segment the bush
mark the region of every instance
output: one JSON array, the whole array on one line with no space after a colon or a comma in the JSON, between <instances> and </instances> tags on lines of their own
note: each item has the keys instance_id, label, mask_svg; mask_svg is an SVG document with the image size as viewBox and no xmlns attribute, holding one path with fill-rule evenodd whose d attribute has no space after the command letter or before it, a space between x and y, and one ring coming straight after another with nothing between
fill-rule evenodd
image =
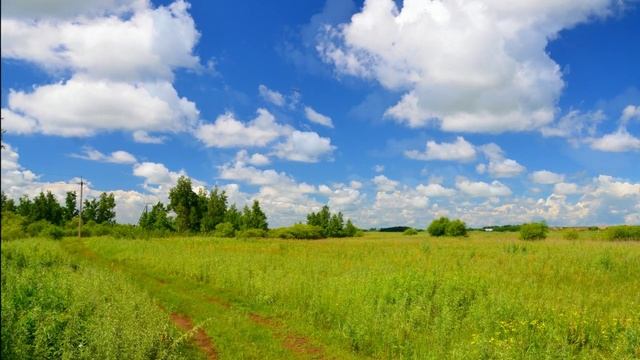
<instances>
[{"instance_id":1,"label":"bush","mask_svg":"<svg viewBox=\"0 0 640 360\"><path fill-rule=\"evenodd\" d=\"M262 229L257 229L251 228L253 229L247 229L236 233L236 237L241 238L259 238L266 237L267 233L268 232Z\"/></svg>"},{"instance_id":2,"label":"bush","mask_svg":"<svg viewBox=\"0 0 640 360\"><path fill-rule=\"evenodd\" d=\"M320 226L301 224L296 224L290 227L284 227L272 230L268 236L278 238L285 239L317 239L324 238L323 230Z\"/></svg>"},{"instance_id":3,"label":"bush","mask_svg":"<svg viewBox=\"0 0 640 360\"><path fill-rule=\"evenodd\" d=\"M224 222L216 225L215 229L215 233L214 233L216 237L230 238L235 236L235 230L233 224L232 224L228 222Z\"/></svg>"},{"instance_id":4,"label":"bush","mask_svg":"<svg viewBox=\"0 0 640 360\"><path fill-rule=\"evenodd\" d=\"M2 212L1 231L1 236L2 240L9 240L27 237L25 230L25 219L20 215L10 212Z\"/></svg>"},{"instance_id":5,"label":"bush","mask_svg":"<svg viewBox=\"0 0 640 360\"><path fill-rule=\"evenodd\" d=\"M441 236L445 235L447 226L448 225L450 221L448 218L444 217L440 217L439 219L433 220L427 229L428 233L432 236Z\"/></svg>"},{"instance_id":6,"label":"bush","mask_svg":"<svg viewBox=\"0 0 640 360\"><path fill-rule=\"evenodd\" d=\"M46 236L50 238L55 240L59 240L62 239L65 234L65 232L63 228L59 226L53 225L51 225L46 228L44 232Z\"/></svg>"},{"instance_id":7,"label":"bush","mask_svg":"<svg viewBox=\"0 0 640 360\"><path fill-rule=\"evenodd\" d=\"M412 228L406 228L408 229L404 230L403 235L411 236L419 234L418 233L418 231L416 229Z\"/></svg>"},{"instance_id":8,"label":"bush","mask_svg":"<svg viewBox=\"0 0 640 360\"><path fill-rule=\"evenodd\" d=\"M613 241L640 241L640 226L620 225L622 226L614 226L606 228L605 239Z\"/></svg>"},{"instance_id":9,"label":"bush","mask_svg":"<svg viewBox=\"0 0 640 360\"><path fill-rule=\"evenodd\" d=\"M448 236L452 236L457 237L462 236L466 236L467 234L466 224L462 221L457 219L456 220L450 221L446 226L445 234Z\"/></svg>"},{"instance_id":10,"label":"bush","mask_svg":"<svg viewBox=\"0 0 640 360\"><path fill-rule=\"evenodd\" d=\"M565 232L564 231L563 237L564 239L569 240L576 240L579 238L579 234L578 231L574 230L569 230Z\"/></svg>"},{"instance_id":11,"label":"bush","mask_svg":"<svg viewBox=\"0 0 640 360\"><path fill-rule=\"evenodd\" d=\"M548 226L543 222L538 223L532 223L522 224L520 228L520 238L523 240L541 240L546 238L548 230Z\"/></svg>"},{"instance_id":12,"label":"bush","mask_svg":"<svg viewBox=\"0 0 640 360\"><path fill-rule=\"evenodd\" d=\"M45 220L39 220L30 224L26 227L26 233L31 237L41 236L45 236L47 235L45 231L49 226L51 224Z\"/></svg>"}]
</instances>

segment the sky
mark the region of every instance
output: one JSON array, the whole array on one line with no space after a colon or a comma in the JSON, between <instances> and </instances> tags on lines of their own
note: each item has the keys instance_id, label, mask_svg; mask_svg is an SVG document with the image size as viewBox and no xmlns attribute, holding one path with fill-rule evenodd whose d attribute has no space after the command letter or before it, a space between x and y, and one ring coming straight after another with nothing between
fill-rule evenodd
<instances>
[{"instance_id":1,"label":"sky","mask_svg":"<svg viewBox=\"0 0 640 360\"><path fill-rule=\"evenodd\" d=\"M640 223L640 2L619 0L503 1L494 0L454 1L391 0L225 1L67 0L47 3L40 0L7 0L2 2L1 35L2 73L2 191L13 198L49 190L62 199L66 191L78 190L81 177L88 182L87 197L106 191L115 193L118 222L136 223L145 205L167 200L168 192L182 174L191 177L195 188L220 187L238 207L259 199L272 227L304 221L307 214L326 204L364 228L400 225L423 227L436 216L460 218L473 227L544 220L556 226Z\"/></svg>"}]
</instances>

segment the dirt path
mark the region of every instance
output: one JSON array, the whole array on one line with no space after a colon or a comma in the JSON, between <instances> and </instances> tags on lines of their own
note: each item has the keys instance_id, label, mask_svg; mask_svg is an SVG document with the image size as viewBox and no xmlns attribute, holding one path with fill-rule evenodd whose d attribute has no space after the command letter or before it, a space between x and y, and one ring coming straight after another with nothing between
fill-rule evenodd
<instances>
[{"instance_id":1,"label":"dirt path","mask_svg":"<svg viewBox=\"0 0 640 360\"><path fill-rule=\"evenodd\" d=\"M279 321L253 313L248 314L253 323L270 328L275 335L282 339L282 345L288 350L295 354L312 359L326 359L323 349L315 345L306 337L287 331Z\"/></svg>"},{"instance_id":2,"label":"dirt path","mask_svg":"<svg viewBox=\"0 0 640 360\"><path fill-rule=\"evenodd\" d=\"M209 360L218 360L218 355L215 349L211 340L202 328L198 327L192 339L193 343L203 352L204 352ZM179 328L186 332L193 331L194 327L193 323L191 319L185 315L179 314L174 312L170 314L170 318L173 323Z\"/></svg>"}]
</instances>

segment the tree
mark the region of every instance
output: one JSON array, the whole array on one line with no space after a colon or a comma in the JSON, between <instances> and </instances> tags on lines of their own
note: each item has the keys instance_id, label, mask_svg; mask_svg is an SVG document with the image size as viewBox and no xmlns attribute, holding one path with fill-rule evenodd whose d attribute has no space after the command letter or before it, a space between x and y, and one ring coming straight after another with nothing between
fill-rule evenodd
<instances>
[{"instance_id":1,"label":"tree","mask_svg":"<svg viewBox=\"0 0 640 360\"><path fill-rule=\"evenodd\" d=\"M441 236L445 235L447 226L448 225L450 220L446 217L440 217L439 219L433 220L427 229L428 233L432 236Z\"/></svg>"},{"instance_id":2,"label":"tree","mask_svg":"<svg viewBox=\"0 0 640 360\"><path fill-rule=\"evenodd\" d=\"M145 210L141 215L139 222L139 226L147 230L172 230L172 225L169 217L167 208L160 202L156 203L150 211Z\"/></svg>"},{"instance_id":3,"label":"tree","mask_svg":"<svg viewBox=\"0 0 640 360\"><path fill-rule=\"evenodd\" d=\"M349 219L346 224L343 231L344 235L348 237L352 237L356 235L358 231L358 230L353 224L351 220Z\"/></svg>"},{"instance_id":4,"label":"tree","mask_svg":"<svg viewBox=\"0 0 640 360\"><path fill-rule=\"evenodd\" d=\"M337 212L339 213L331 215L326 229L326 236L331 237L338 237L343 236L343 230L344 222L342 212Z\"/></svg>"},{"instance_id":5,"label":"tree","mask_svg":"<svg viewBox=\"0 0 640 360\"><path fill-rule=\"evenodd\" d=\"M227 210L225 214L225 220L223 221L230 223L236 231L241 229L242 223L242 215L238 210L235 204L232 204Z\"/></svg>"},{"instance_id":6,"label":"tree","mask_svg":"<svg viewBox=\"0 0 640 360\"><path fill-rule=\"evenodd\" d=\"M227 211L227 197L225 191L221 191L216 187L210 193L206 203L206 209L201 224L202 230L206 232L214 231L217 225L225 221L225 215Z\"/></svg>"},{"instance_id":7,"label":"tree","mask_svg":"<svg viewBox=\"0 0 640 360\"><path fill-rule=\"evenodd\" d=\"M176 217L175 221L177 230L181 232L192 231L198 231L200 228L200 222L201 218L200 213L199 199L197 194L192 189L192 184L190 179L184 176L181 176L174 187L169 191L169 209L174 211L176 213Z\"/></svg>"},{"instance_id":8,"label":"tree","mask_svg":"<svg viewBox=\"0 0 640 360\"><path fill-rule=\"evenodd\" d=\"M325 205L317 214L313 212L307 215L307 224L312 225L319 226L324 229L328 229L330 217L331 216L329 207Z\"/></svg>"},{"instance_id":9,"label":"tree","mask_svg":"<svg viewBox=\"0 0 640 360\"><path fill-rule=\"evenodd\" d=\"M76 206L77 199L77 195L75 191L71 192L67 192L65 199L65 206L63 209L63 218L65 222L69 221L73 218L78 215L77 204Z\"/></svg>"},{"instance_id":10,"label":"tree","mask_svg":"<svg viewBox=\"0 0 640 360\"><path fill-rule=\"evenodd\" d=\"M97 218L98 200L94 198L95 199L85 199L84 204L82 210L82 219L84 223L87 223L91 221L96 222L97 222Z\"/></svg>"},{"instance_id":11,"label":"tree","mask_svg":"<svg viewBox=\"0 0 640 360\"><path fill-rule=\"evenodd\" d=\"M266 215L261 209L258 201L254 200L251 211L251 219L250 228L260 229L264 230L268 230L268 224Z\"/></svg>"},{"instance_id":12,"label":"tree","mask_svg":"<svg viewBox=\"0 0 640 360\"><path fill-rule=\"evenodd\" d=\"M16 212L20 215L27 219L31 218L31 214L33 206L32 202L27 195L23 195L23 196L19 198L18 206L16 208Z\"/></svg>"},{"instance_id":13,"label":"tree","mask_svg":"<svg viewBox=\"0 0 640 360\"><path fill-rule=\"evenodd\" d=\"M5 193L2 190L1 195L1 211L4 212L15 212L16 208L14 200L7 197Z\"/></svg>"},{"instance_id":14,"label":"tree","mask_svg":"<svg viewBox=\"0 0 640 360\"><path fill-rule=\"evenodd\" d=\"M30 216L28 217L30 222L36 222L34 221L44 220L57 225L61 224L63 217L63 212L62 208L52 193L49 191L46 194L40 191L39 195L34 198L31 209Z\"/></svg>"},{"instance_id":15,"label":"tree","mask_svg":"<svg viewBox=\"0 0 640 360\"><path fill-rule=\"evenodd\" d=\"M522 224L520 227L520 238L523 240L541 240L546 238L548 230L548 226L544 221L539 223L532 223Z\"/></svg>"},{"instance_id":16,"label":"tree","mask_svg":"<svg viewBox=\"0 0 640 360\"><path fill-rule=\"evenodd\" d=\"M115 198L113 193L106 194L108 193L104 192L100 194L97 204L95 219L96 223L101 224L115 224L115 219L116 215L115 208Z\"/></svg>"},{"instance_id":17,"label":"tree","mask_svg":"<svg viewBox=\"0 0 640 360\"><path fill-rule=\"evenodd\" d=\"M466 236L467 234L466 224L462 221L458 219L451 221L447 224L445 232L447 236L452 236L456 237L461 236Z\"/></svg>"}]
</instances>

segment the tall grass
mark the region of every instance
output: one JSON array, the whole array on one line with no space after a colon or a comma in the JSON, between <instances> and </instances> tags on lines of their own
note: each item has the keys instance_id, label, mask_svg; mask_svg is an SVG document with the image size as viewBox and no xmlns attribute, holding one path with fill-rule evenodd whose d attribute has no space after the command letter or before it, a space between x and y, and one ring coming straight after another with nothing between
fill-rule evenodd
<instances>
[{"instance_id":1,"label":"tall grass","mask_svg":"<svg viewBox=\"0 0 640 360\"><path fill-rule=\"evenodd\" d=\"M87 244L100 256L142 270L159 278L200 284L201 288L250 310L271 314L330 345L348 349L357 356L379 358L635 358L640 356L640 250L638 243L621 243L557 240L562 234L553 234L544 242L523 242L516 239L517 234L472 234L467 240L373 234L358 239L305 242L267 239L245 241L208 238L165 239L145 241L116 240L107 238L87 240Z\"/></svg>"},{"instance_id":2,"label":"tall grass","mask_svg":"<svg viewBox=\"0 0 640 360\"><path fill-rule=\"evenodd\" d=\"M98 269L88 262L73 259L60 248L60 242L41 239L27 239L16 241L2 242L2 265L1 336L2 344L1 359L140 359L181 358L190 350L185 350L184 345L176 341L179 335L167 317L151 300L147 295L128 283L121 275L108 269Z\"/></svg>"}]
</instances>

